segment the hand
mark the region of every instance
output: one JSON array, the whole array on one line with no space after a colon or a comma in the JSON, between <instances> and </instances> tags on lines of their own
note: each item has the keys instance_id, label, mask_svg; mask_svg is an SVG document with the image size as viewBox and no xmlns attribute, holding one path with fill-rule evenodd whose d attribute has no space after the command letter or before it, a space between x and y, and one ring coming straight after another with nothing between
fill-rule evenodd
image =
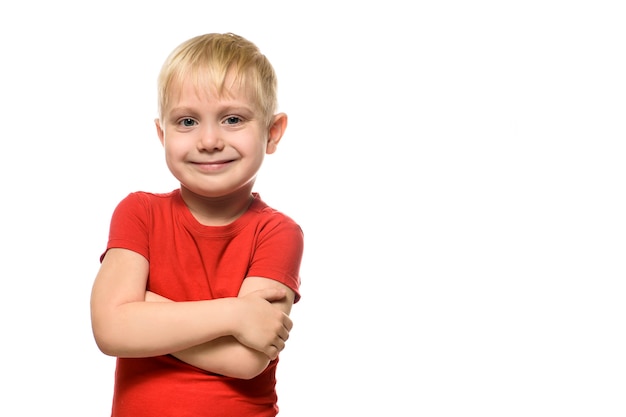
<instances>
[{"instance_id":1,"label":"hand","mask_svg":"<svg viewBox=\"0 0 626 417\"><path fill-rule=\"evenodd\" d=\"M264 288L250 293L237 299L239 306L236 331L233 335L240 343L267 355L270 360L274 360L284 348L293 324L288 315L271 304L272 301L279 301L286 296L285 290L276 288Z\"/></svg>"}]
</instances>

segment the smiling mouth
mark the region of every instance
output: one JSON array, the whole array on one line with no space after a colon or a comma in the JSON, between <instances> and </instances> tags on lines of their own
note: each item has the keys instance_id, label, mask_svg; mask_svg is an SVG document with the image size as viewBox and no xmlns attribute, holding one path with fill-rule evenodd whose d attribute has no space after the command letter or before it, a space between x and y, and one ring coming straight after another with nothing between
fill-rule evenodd
<instances>
[{"instance_id":1,"label":"smiling mouth","mask_svg":"<svg viewBox=\"0 0 626 417\"><path fill-rule=\"evenodd\" d=\"M210 171L219 170L224 168L231 164L235 160L221 160L217 161L192 161L191 164L197 167L201 170Z\"/></svg>"},{"instance_id":2,"label":"smiling mouth","mask_svg":"<svg viewBox=\"0 0 626 417\"><path fill-rule=\"evenodd\" d=\"M191 161L192 164L199 165L221 165L230 163L234 161L235 160L217 160L213 161Z\"/></svg>"}]
</instances>

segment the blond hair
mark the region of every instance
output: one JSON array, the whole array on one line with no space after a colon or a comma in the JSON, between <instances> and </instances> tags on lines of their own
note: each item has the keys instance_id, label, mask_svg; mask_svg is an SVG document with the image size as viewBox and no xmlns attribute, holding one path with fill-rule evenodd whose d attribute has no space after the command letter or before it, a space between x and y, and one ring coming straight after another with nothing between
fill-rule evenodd
<instances>
[{"instance_id":1,"label":"blond hair","mask_svg":"<svg viewBox=\"0 0 626 417\"><path fill-rule=\"evenodd\" d=\"M238 83L248 89L265 122L269 123L277 108L277 78L273 67L266 56L262 54L257 46L241 36L231 33L209 33L192 38L184 42L172 51L163 64L158 79L158 110L160 119L170 103L172 91L177 88L185 81L191 81L198 91L206 90L213 87L219 95L224 94L232 85L226 85L226 79L231 73L235 76L233 83Z\"/></svg>"}]
</instances>

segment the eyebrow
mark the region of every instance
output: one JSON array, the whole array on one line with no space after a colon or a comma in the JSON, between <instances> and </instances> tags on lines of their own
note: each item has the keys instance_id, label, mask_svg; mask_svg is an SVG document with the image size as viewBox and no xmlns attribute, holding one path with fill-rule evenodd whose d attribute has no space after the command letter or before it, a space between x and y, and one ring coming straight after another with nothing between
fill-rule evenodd
<instances>
[{"instance_id":1,"label":"eyebrow","mask_svg":"<svg viewBox=\"0 0 626 417\"><path fill-rule=\"evenodd\" d=\"M169 118L177 118L186 115L193 117L197 116L199 112L191 107L187 106L182 106L178 107L173 107L165 111L163 115Z\"/></svg>"},{"instance_id":2,"label":"eyebrow","mask_svg":"<svg viewBox=\"0 0 626 417\"><path fill-rule=\"evenodd\" d=\"M212 111L221 115L226 115L231 113L238 114L250 120L261 117L259 112L255 112L254 107L246 104L225 103L216 105L212 110ZM191 106L182 105L180 106L173 107L165 112L164 116L171 118L178 118L183 116L200 117L203 112L196 108Z\"/></svg>"}]
</instances>

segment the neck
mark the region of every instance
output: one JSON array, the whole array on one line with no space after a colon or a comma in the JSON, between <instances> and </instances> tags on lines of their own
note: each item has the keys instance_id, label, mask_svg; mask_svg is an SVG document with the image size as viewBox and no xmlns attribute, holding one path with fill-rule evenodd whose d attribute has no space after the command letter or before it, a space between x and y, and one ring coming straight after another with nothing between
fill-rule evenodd
<instances>
[{"instance_id":1,"label":"neck","mask_svg":"<svg viewBox=\"0 0 626 417\"><path fill-rule=\"evenodd\" d=\"M243 214L248 208L253 200L251 187L243 187L247 189L238 190L234 193L225 196L213 197L200 196L181 185L181 195L185 203L194 217L202 224L209 226L223 226L233 222Z\"/></svg>"}]
</instances>

